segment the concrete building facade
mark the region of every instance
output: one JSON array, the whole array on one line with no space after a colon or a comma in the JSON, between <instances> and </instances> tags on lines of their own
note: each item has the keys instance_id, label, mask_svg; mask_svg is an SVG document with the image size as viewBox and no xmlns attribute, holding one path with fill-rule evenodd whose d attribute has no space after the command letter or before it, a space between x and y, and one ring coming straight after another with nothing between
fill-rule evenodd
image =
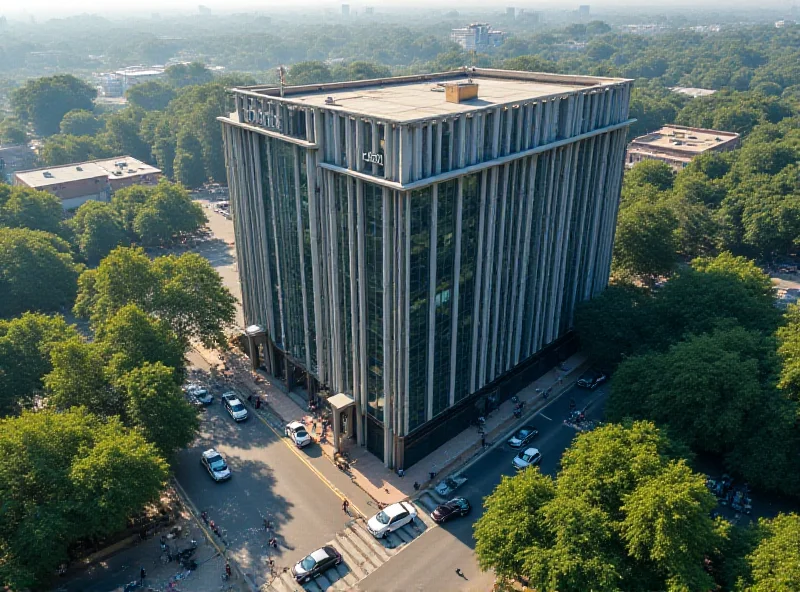
<instances>
[{"instance_id":1,"label":"concrete building facade","mask_svg":"<svg viewBox=\"0 0 800 592\"><path fill-rule=\"evenodd\" d=\"M302 374L312 392L321 389L352 397L347 431L392 468L408 467L464 428L481 412L514 393L502 386L509 376L556 350L572 328L574 305L599 293L607 284L623 168L631 84L629 80L476 69L431 75L288 88L256 87L234 89L237 111L221 118L241 280L245 325L265 328L264 348L250 351L275 375L290 382ZM558 360L551 353L543 373Z\"/></svg>"},{"instance_id":2,"label":"concrete building facade","mask_svg":"<svg viewBox=\"0 0 800 592\"><path fill-rule=\"evenodd\" d=\"M674 125L668 125L650 133L633 139L628 146L625 161L628 168L644 160L656 160L664 162L677 171L687 166L692 159L701 154L708 152L723 152L732 150L740 146L740 138L739 134L723 131Z\"/></svg>"}]
</instances>

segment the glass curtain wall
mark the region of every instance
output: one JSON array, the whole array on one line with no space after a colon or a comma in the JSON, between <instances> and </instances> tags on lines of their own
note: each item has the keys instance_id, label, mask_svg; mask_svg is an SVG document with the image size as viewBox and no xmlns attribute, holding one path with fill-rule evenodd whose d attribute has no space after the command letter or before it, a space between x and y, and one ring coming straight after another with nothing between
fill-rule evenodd
<instances>
[{"instance_id":1,"label":"glass curtain wall","mask_svg":"<svg viewBox=\"0 0 800 592\"><path fill-rule=\"evenodd\" d=\"M335 175L335 197L338 268L339 320L338 327L341 350L341 359L333 362L342 364L342 388L344 392L352 392L352 374L353 358L351 329L352 325L350 282L351 284L349 225L348 219L350 203L349 196L350 192L354 191L354 181L345 175Z\"/></svg>"},{"instance_id":2,"label":"glass curtain wall","mask_svg":"<svg viewBox=\"0 0 800 592\"><path fill-rule=\"evenodd\" d=\"M366 292L367 340L367 392L368 412L379 421L383 421L384 397L383 366L383 249L383 188L369 183L364 183L365 253L366 278L365 287Z\"/></svg>"}]
</instances>

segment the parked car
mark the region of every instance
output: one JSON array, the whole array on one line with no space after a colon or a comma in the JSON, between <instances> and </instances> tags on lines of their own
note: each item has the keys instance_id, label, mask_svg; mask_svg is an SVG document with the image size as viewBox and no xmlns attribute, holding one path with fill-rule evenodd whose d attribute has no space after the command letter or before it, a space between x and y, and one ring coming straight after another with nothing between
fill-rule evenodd
<instances>
[{"instance_id":1,"label":"parked car","mask_svg":"<svg viewBox=\"0 0 800 592\"><path fill-rule=\"evenodd\" d=\"M225 460L219 452L212 448L202 452L201 464L206 468L213 479L218 482L231 478L231 472Z\"/></svg>"},{"instance_id":2,"label":"parked car","mask_svg":"<svg viewBox=\"0 0 800 592\"><path fill-rule=\"evenodd\" d=\"M191 394L186 394L186 399L189 404L193 406L196 410L201 411L205 411L205 405L195 396Z\"/></svg>"},{"instance_id":3,"label":"parked car","mask_svg":"<svg viewBox=\"0 0 800 592\"><path fill-rule=\"evenodd\" d=\"M524 425L518 429L512 437L507 442L511 448L521 448L538 435L538 431L535 427L528 425Z\"/></svg>"},{"instance_id":4,"label":"parked car","mask_svg":"<svg viewBox=\"0 0 800 592\"><path fill-rule=\"evenodd\" d=\"M413 522L417 515L417 510L413 505L407 502L399 502L386 507L368 520L367 527L370 533L377 538L384 538L387 534L398 529L407 524Z\"/></svg>"},{"instance_id":5,"label":"parked car","mask_svg":"<svg viewBox=\"0 0 800 592\"><path fill-rule=\"evenodd\" d=\"M577 386L584 388L593 389L607 380L606 374L596 369L590 369L583 373L577 380Z\"/></svg>"},{"instance_id":6,"label":"parked car","mask_svg":"<svg viewBox=\"0 0 800 592\"><path fill-rule=\"evenodd\" d=\"M187 395L193 396L204 405L209 405L213 403L214 397L208 390L201 385L194 383L189 383L182 388Z\"/></svg>"},{"instance_id":7,"label":"parked car","mask_svg":"<svg viewBox=\"0 0 800 592\"><path fill-rule=\"evenodd\" d=\"M330 546L324 546L305 557L292 568L292 573L295 579L299 583L304 583L320 575L328 569L342 563L342 556L337 550Z\"/></svg>"},{"instance_id":8,"label":"parked car","mask_svg":"<svg viewBox=\"0 0 800 592\"><path fill-rule=\"evenodd\" d=\"M286 425L285 430L286 435L293 441L298 448L301 448L311 443L312 441L311 437L308 433L305 426L297 420Z\"/></svg>"},{"instance_id":9,"label":"parked car","mask_svg":"<svg viewBox=\"0 0 800 592\"><path fill-rule=\"evenodd\" d=\"M231 417L237 422L242 421L248 418L248 411L235 393L231 392L222 395L224 405Z\"/></svg>"},{"instance_id":10,"label":"parked car","mask_svg":"<svg viewBox=\"0 0 800 592\"><path fill-rule=\"evenodd\" d=\"M465 516L471 511L471 507L467 499L462 497L457 497L437 506L431 514L431 518L437 523L443 523L452 518L461 517Z\"/></svg>"},{"instance_id":11,"label":"parked car","mask_svg":"<svg viewBox=\"0 0 800 592\"><path fill-rule=\"evenodd\" d=\"M535 448L528 448L514 457L513 462L514 469L522 470L532 465L538 465L541 461L542 456L539 450Z\"/></svg>"}]
</instances>

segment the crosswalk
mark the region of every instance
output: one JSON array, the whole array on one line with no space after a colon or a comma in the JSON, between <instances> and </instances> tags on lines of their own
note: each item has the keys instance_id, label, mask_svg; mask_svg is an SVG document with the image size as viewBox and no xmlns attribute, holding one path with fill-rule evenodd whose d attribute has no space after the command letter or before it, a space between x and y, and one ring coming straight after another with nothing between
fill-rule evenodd
<instances>
[{"instance_id":1,"label":"crosswalk","mask_svg":"<svg viewBox=\"0 0 800 592\"><path fill-rule=\"evenodd\" d=\"M261 592L299 592L303 589L307 592L344 591L351 589L361 580L377 569L401 550L403 546L413 541L434 524L424 508L419 508L417 517L414 521L391 533L382 539L377 539L370 534L363 519L352 520L344 530L337 533L334 539L324 544L333 547L341 553L343 560L341 564L328 570L316 578L302 585L297 583L289 570L279 574L269 583L261 588Z\"/></svg>"}]
</instances>

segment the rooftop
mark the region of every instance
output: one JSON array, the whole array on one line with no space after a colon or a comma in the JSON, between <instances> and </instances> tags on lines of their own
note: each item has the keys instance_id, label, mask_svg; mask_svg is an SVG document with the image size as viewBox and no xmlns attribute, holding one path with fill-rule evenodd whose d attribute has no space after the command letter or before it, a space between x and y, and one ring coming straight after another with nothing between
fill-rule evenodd
<instances>
[{"instance_id":1,"label":"rooftop","mask_svg":"<svg viewBox=\"0 0 800 592\"><path fill-rule=\"evenodd\" d=\"M598 88L628 81L620 79L495 70L473 69L471 80L479 85L477 98L458 103L446 102L443 84L468 81L467 73L463 71L345 83L285 87L282 101L295 105L317 107L394 121L406 121L451 115L480 110L496 105L514 104L550 96L558 96L594 87ZM234 89L249 94L274 96L278 94L275 88L257 87Z\"/></svg>"},{"instance_id":2,"label":"rooftop","mask_svg":"<svg viewBox=\"0 0 800 592\"><path fill-rule=\"evenodd\" d=\"M677 126L664 126L653 133L635 138L631 143L630 148L634 149L639 148L654 151L661 149L672 151L684 152L690 155L698 154L735 140L739 137L736 133L705 129Z\"/></svg>"},{"instance_id":3,"label":"rooftop","mask_svg":"<svg viewBox=\"0 0 800 592\"><path fill-rule=\"evenodd\" d=\"M54 167L47 167L17 172L16 177L22 182L30 187L45 187L74 181L104 177L108 178L121 179L141 175L160 173L159 169L128 156L121 156L116 158L99 160Z\"/></svg>"}]
</instances>

